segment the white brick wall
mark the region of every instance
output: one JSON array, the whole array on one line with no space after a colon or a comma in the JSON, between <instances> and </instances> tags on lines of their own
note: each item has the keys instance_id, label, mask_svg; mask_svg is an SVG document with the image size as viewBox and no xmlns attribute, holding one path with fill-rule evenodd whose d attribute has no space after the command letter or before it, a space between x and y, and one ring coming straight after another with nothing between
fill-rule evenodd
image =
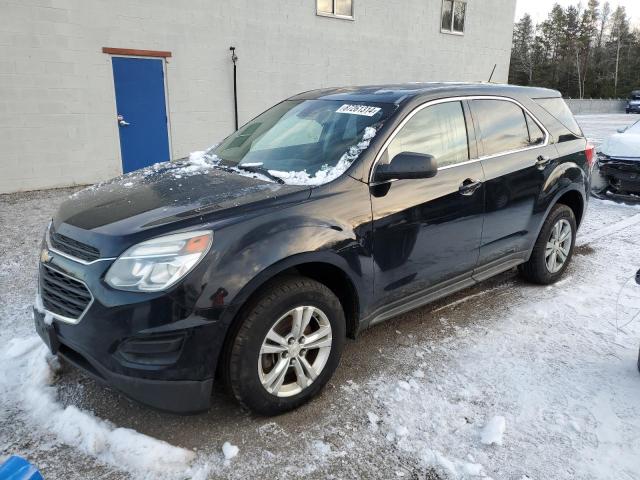
<instances>
[{"instance_id":1,"label":"white brick wall","mask_svg":"<svg viewBox=\"0 0 640 480\"><path fill-rule=\"evenodd\" d=\"M101 52L102 47L167 50L173 53L167 64L168 98L173 158L217 142L233 130L232 73L229 45L237 46L240 123L245 122L274 103L300 91L329 86L394 82L446 80L485 81L497 62L496 81L506 81L515 4L515 0L469 0L465 36L440 34L441 0L360 0L355 2L355 22L315 16L315 0L191 0L187 2L165 0L0 0L0 193L95 182L121 173L121 163L110 56Z\"/></svg>"}]
</instances>

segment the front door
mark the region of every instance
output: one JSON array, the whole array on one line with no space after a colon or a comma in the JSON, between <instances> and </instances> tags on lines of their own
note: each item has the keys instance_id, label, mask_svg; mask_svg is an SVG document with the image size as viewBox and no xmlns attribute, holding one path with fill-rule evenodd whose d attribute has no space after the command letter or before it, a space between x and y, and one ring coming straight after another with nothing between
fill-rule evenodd
<instances>
[{"instance_id":1,"label":"front door","mask_svg":"<svg viewBox=\"0 0 640 480\"><path fill-rule=\"evenodd\" d=\"M123 172L126 173L159 162L170 160L165 91L164 70L163 59L157 59L130 57L113 57L112 61L114 80L120 142Z\"/></svg>"},{"instance_id":2,"label":"front door","mask_svg":"<svg viewBox=\"0 0 640 480\"><path fill-rule=\"evenodd\" d=\"M477 262L482 231L484 206L484 176L480 162L469 159L476 156L474 140L469 144L468 130L472 131L473 127L461 101L451 101L429 106L419 111L407 122L393 139L380 159L380 163L388 163L397 153L410 152L434 155L438 164L438 173L434 178L398 180L370 187L374 225L373 248L375 267L375 297L378 302L373 309L394 307L394 303L404 303L411 294L420 295L428 290L469 278Z\"/></svg>"}]
</instances>

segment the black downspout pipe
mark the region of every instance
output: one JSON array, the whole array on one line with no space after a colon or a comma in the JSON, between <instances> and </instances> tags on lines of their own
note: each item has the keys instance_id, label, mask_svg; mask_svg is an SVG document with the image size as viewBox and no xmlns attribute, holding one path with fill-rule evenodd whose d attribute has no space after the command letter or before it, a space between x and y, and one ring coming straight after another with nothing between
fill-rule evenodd
<instances>
[{"instance_id":1,"label":"black downspout pipe","mask_svg":"<svg viewBox=\"0 0 640 480\"><path fill-rule=\"evenodd\" d=\"M232 55L231 57L233 64L233 90L234 98L235 130L238 131L238 110L237 87L237 68L236 63L238 59L237 55L235 53L235 47L231 45L230 50Z\"/></svg>"}]
</instances>

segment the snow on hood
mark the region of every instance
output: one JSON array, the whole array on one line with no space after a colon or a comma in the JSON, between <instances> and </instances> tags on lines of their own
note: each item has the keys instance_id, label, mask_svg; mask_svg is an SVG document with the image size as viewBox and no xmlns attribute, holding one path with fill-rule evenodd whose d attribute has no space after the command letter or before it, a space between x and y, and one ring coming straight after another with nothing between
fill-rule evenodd
<instances>
[{"instance_id":1,"label":"snow on hood","mask_svg":"<svg viewBox=\"0 0 640 480\"><path fill-rule=\"evenodd\" d=\"M634 131L628 131L612 135L603 142L600 148L601 152L611 157L630 158L637 158L640 162L640 131L638 134Z\"/></svg>"}]
</instances>

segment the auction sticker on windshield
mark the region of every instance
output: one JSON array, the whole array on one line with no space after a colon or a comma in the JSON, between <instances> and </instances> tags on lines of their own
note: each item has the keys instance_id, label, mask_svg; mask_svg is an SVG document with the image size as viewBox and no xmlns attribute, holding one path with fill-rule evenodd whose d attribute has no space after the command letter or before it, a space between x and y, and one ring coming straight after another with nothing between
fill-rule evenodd
<instances>
[{"instance_id":1,"label":"auction sticker on windshield","mask_svg":"<svg viewBox=\"0 0 640 480\"><path fill-rule=\"evenodd\" d=\"M342 113L360 115L372 117L382 109L378 107L369 106L365 105L355 105L343 104L335 113Z\"/></svg>"}]
</instances>

